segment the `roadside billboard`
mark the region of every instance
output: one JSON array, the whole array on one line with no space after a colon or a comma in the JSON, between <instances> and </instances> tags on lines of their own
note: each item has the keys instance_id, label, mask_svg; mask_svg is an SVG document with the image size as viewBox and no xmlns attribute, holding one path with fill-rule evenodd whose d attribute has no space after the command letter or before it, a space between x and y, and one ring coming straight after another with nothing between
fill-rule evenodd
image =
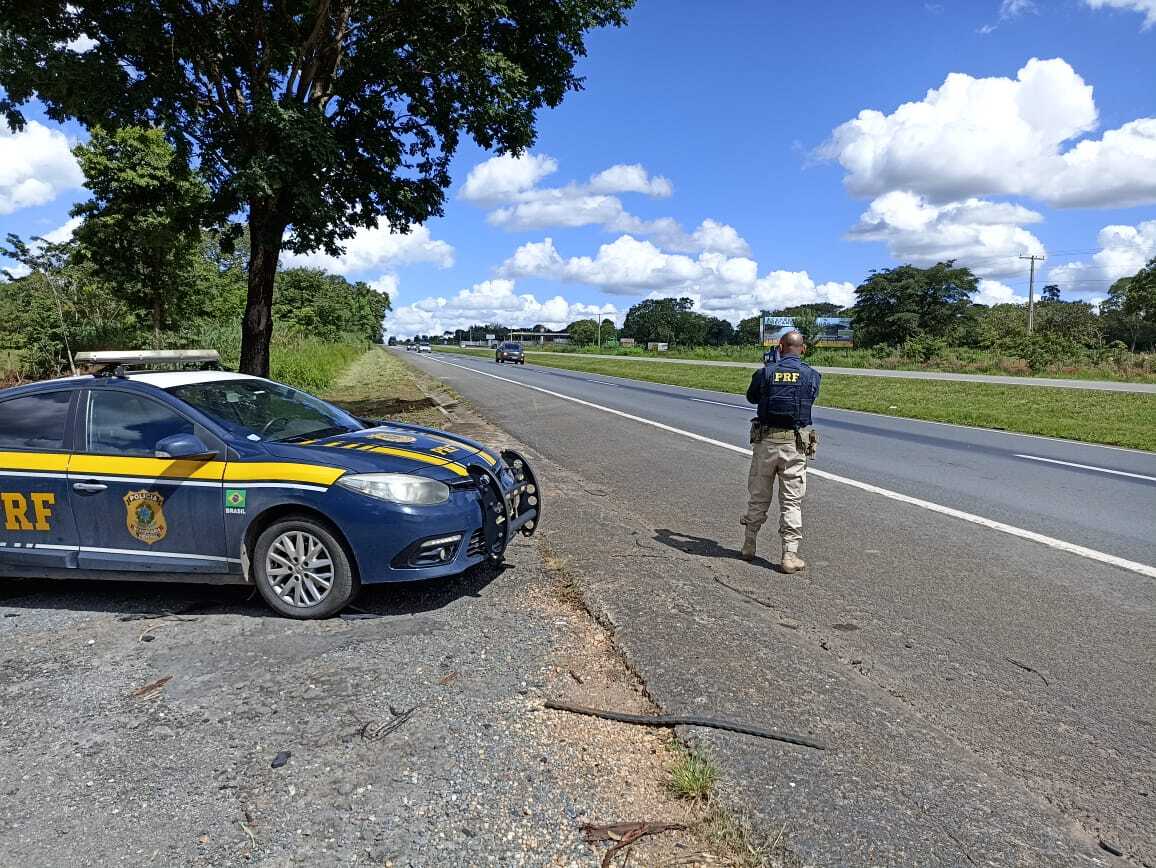
<instances>
[{"instance_id":1,"label":"roadside billboard","mask_svg":"<svg viewBox=\"0 0 1156 868\"><path fill-rule=\"evenodd\" d=\"M850 317L818 317L816 321L820 329L820 335L815 342L815 346L834 347L853 347L853 332ZM781 336L795 327L794 317L770 316L763 316L761 327L762 338L761 343L765 346L770 346L778 342Z\"/></svg>"}]
</instances>

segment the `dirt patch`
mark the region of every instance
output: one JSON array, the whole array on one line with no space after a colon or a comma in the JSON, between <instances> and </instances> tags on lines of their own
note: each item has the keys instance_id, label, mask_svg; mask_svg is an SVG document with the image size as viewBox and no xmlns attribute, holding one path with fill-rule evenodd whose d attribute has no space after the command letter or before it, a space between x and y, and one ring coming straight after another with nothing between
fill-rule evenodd
<instances>
[{"instance_id":1,"label":"dirt patch","mask_svg":"<svg viewBox=\"0 0 1156 868\"><path fill-rule=\"evenodd\" d=\"M390 417L397 417L428 410L436 410L438 405L432 398L423 398L418 400L409 400L387 399L351 401L335 399L331 401L353 415L361 419L373 420Z\"/></svg>"}]
</instances>

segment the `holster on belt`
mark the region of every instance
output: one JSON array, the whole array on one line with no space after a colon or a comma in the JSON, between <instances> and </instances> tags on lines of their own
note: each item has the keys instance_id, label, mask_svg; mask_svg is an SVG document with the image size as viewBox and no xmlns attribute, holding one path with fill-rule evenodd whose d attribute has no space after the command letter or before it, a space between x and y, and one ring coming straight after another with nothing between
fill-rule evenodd
<instances>
[{"instance_id":1,"label":"holster on belt","mask_svg":"<svg viewBox=\"0 0 1156 868\"><path fill-rule=\"evenodd\" d=\"M755 444L763 441L766 434L766 426L761 423L756 416L756 418L751 419L750 432L750 443Z\"/></svg>"},{"instance_id":2,"label":"holster on belt","mask_svg":"<svg viewBox=\"0 0 1156 868\"><path fill-rule=\"evenodd\" d=\"M796 447L810 459L815 458L819 439L817 431L812 427L808 427L803 429L795 429L795 437Z\"/></svg>"}]
</instances>

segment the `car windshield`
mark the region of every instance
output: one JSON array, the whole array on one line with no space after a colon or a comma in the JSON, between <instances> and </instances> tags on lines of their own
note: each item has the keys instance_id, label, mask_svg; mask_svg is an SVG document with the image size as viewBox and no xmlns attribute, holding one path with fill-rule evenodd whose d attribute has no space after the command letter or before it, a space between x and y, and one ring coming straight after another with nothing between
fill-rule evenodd
<instances>
[{"instance_id":1,"label":"car windshield","mask_svg":"<svg viewBox=\"0 0 1156 868\"><path fill-rule=\"evenodd\" d=\"M522 348L520 344L512 342L504 344L503 348L508 351L520 351Z\"/></svg>"},{"instance_id":2,"label":"car windshield","mask_svg":"<svg viewBox=\"0 0 1156 868\"><path fill-rule=\"evenodd\" d=\"M237 436L281 442L360 430L365 427L359 420L342 410L305 393L280 384L254 378L222 380L182 385L170 388L168 392L204 413Z\"/></svg>"}]
</instances>

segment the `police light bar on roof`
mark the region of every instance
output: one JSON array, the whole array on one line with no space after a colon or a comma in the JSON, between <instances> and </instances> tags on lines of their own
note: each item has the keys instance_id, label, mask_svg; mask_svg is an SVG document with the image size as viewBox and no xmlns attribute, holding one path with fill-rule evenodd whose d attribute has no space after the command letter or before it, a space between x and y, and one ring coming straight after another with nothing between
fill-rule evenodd
<instances>
[{"instance_id":1,"label":"police light bar on roof","mask_svg":"<svg viewBox=\"0 0 1156 868\"><path fill-rule=\"evenodd\" d=\"M193 365L214 364L219 365L220 357L218 351L209 349L194 350L94 351L77 353L74 360L80 364L109 367L135 365Z\"/></svg>"}]
</instances>

